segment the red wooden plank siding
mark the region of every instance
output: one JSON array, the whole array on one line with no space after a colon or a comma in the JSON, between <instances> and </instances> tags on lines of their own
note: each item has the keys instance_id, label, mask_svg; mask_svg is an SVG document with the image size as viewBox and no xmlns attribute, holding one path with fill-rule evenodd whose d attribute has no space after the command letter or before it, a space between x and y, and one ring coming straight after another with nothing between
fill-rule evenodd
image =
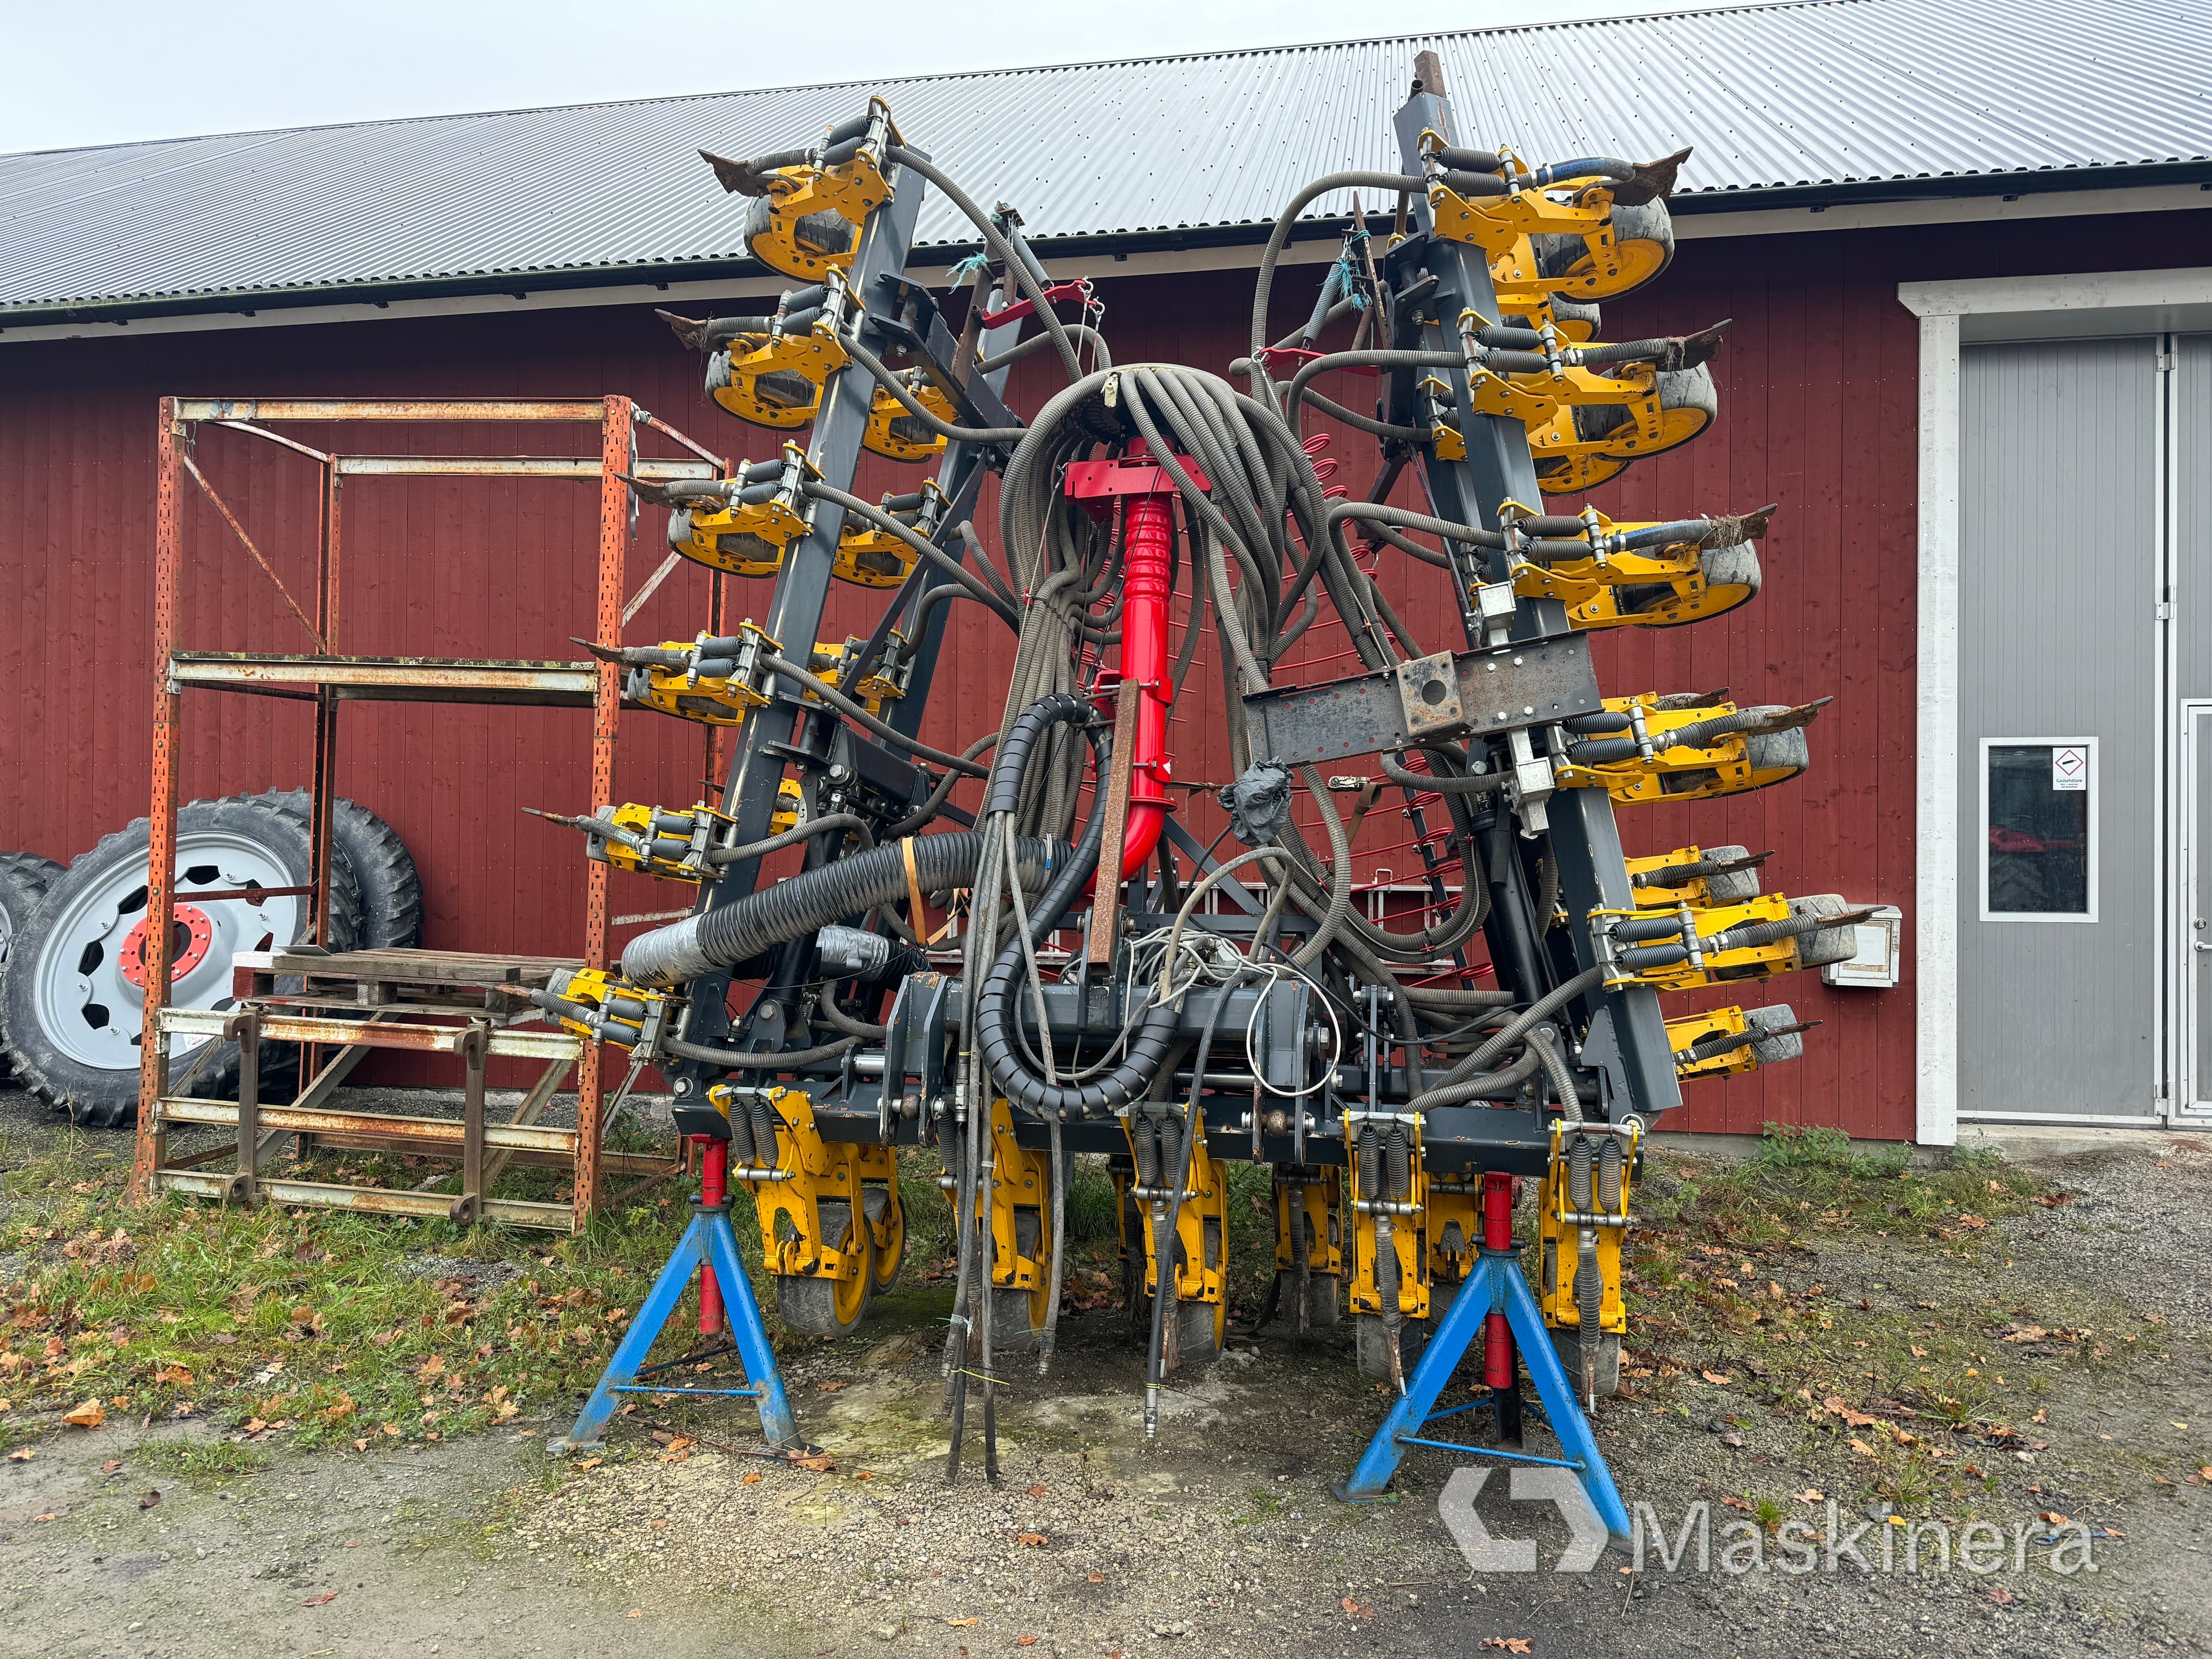
<instances>
[{"instance_id":1,"label":"red wooden plank siding","mask_svg":"<svg viewBox=\"0 0 2212 1659\"><path fill-rule=\"evenodd\" d=\"M2212 212L2160 215L2154 259L2133 259L2138 221L2081 219L1685 242L1661 284L1607 308L1613 338L1736 319L1714 372L1722 404L1717 428L1686 450L1636 466L1592 499L1616 516L1652 519L1781 502L1759 600L1728 617L1683 630L1621 632L1597 644L1608 690L1731 688L1740 702L1838 698L1811 732L1812 772L1794 784L1737 800L1625 811L1623 842L1635 854L1696 842L1777 848L1769 885L1912 908L1917 325L1894 297L1899 280L2212 263ZM0 347L0 554L15 601L0 623L0 661L16 692L4 750L18 786L0 799L0 844L66 860L145 810L149 685L153 405L161 393L568 395L623 392L712 447L761 458L780 440L726 417L703 397L698 363L642 307L114 337ZM588 717L574 712L368 706L349 709L339 764L344 790L392 820L425 869L431 945L551 952L576 948L584 886L576 838L520 816L521 805L578 810L588 788ZM356 479L346 487L339 648L351 652L567 657L590 620L597 502L586 485ZM1754 1132L1765 1121L1839 1125L1856 1135L1905 1137L1913 1124L1912 961L1892 993L1831 993L1806 975L1771 988L1820 1027L1800 1064L1689 1091L1687 1127ZM1249 273L1105 278L1109 334L1120 361L1181 361L1222 373L1246 348ZM299 627L195 489L187 491L184 637L201 648L303 648ZM189 698L182 754L185 798L305 782L309 716L268 699ZM307 464L231 434L204 430L197 458L303 604L313 584L316 495ZM997 621L957 602L925 736L955 748L998 720L1007 651ZM589 428L476 427L462 431L358 426L301 435L354 452L589 453ZM624 799L694 799L703 748L697 728L638 714L624 720L617 774ZM1211 630L1196 652L1173 729L1180 776L1219 782L1230 771ZM1442 574L1387 556L1388 588L1427 648L1455 642ZM687 637L706 621L707 573L683 566L631 625L631 640ZM1360 878L1385 866L1402 882L1420 868L1401 815L1381 811L1361 833ZM1317 678L1351 672L1342 629L1317 624L1285 671ZM838 584L823 637L866 631L881 596ZM618 876L611 897L616 915L675 908L687 890ZM1317 420L1352 489L1372 477L1370 442ZM1279 283L1278 335L1304 317L1318 270L1299 268ZM664 514L644 511L628 578L632 590L660 562ZM1018 367L1012 402L1034 409L1060 378L1048 353ZM860 492L910 487L919 471L870 460ZM763 609L763 584L732 582L730 621ZM1193 831L1211 841L1221 816L1202 795L1187 809ZM990 487L974 521L997 550L996 489ZM1332 394L1364 407L1373 383L1345 379ZM1670 1012L1762 997L1672 998ZM1411 479L1394 499L1423 504Z\"/></svg>"}]
</instances>

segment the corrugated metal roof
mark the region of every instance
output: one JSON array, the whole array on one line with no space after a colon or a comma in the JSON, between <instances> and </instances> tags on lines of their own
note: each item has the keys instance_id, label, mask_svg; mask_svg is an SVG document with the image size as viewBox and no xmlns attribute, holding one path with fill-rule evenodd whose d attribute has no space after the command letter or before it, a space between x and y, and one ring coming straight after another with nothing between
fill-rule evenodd
<instances>
[{"instance_id":1,"label":"corrugated metal roof","mask_svg":"<svg viewBox=\"0 0 2212 1659\"><path fill-rule=\"evenodd\" d=\"M1695 145L1680 186L1690 208L1711 198L1791 190L2200 162L2212 151L2212 33L2203 0L2109 0L2092 9L2051 0L1823 0L1804 3L1189 56L281 131L0 157L0 313L131 302L231 304L256 295L734 264L743 204L724 196L693 152L759 153L817 132L883 93L907 135L985 199L1014 202L1038 240L1257 233L1303 182L1340 167L1395 167L1389 116L1404 100L1416 51L1437 51L1466 143L1510 143L1536 158L1604 152L1644 158ZM920 228L923 246L963 246L973 233L933 193Z\"/></svg>"}]
</instances>

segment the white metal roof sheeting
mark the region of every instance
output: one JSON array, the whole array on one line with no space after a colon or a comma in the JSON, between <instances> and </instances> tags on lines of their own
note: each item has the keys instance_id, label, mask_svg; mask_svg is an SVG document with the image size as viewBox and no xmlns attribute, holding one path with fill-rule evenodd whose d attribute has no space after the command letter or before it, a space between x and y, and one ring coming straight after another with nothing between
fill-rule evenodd
<instances>
[{"instance_id":1,"label":"white metal roof sheeting","mask_svg":"<svg viewBox=\"0 0 2212 1659\"><path fill-rule=\"evenodd\" d=\"M726 265L739 259L742 204L721 194L695 149L744 156L802 141L883 94L906 135L982 198L1016 204L1036 240L1232 233L1268 223L1298 185L1327 170L1396 166L1389 117L1405 98L1416 51L1439 52L1464 143L1510 143L1537 160L1595 153L1644 159L1694 145L1680 189L1690 198L2205 161L2212 147L2212 28L2206 0L2107 0L2089 9L2044 0L1823 0L1724 10L1127 61L269 131L0 157L0 313L414 283L460 283L589 271ZM967 245L974 233L933 192L921 225L922 245Z\"/></svg>"}]
</instances>

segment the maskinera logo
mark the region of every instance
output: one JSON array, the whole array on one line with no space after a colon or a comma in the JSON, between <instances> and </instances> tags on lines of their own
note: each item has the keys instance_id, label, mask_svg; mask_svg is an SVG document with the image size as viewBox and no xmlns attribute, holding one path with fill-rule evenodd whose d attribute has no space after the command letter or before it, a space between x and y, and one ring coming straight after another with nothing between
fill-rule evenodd
<instances>
[{"instance_id":1,"label":"maskinera logo","mask_svg":"<svg viewBox=\"0 0 2212 1659\"><path fill-rule=\"evenodd\" d=\"M2015 1523L2008 1528L1978 1519L1957 1528L1942 1521L1849 1522L1829 1499L1819 1529L1806 1519L1785 1520L1771 1531L1751 1521L1734 1521L1719 1528L1718 1567L1730 1575L1771 1570L1794 1575L1850 1566L1862 1572L1949 1573L1954 1565L1973 1577L2027 1571L2030 1547L2050 1552L2045 1565L2061 1577L2100 1571L2092 1554L2093 1532L2082 1522ZM1492 1469L1464 1466L1453 1473L1438 1496L1438 1516L1474 1571L1534 1573L1540 1565L1534 1539L1492 1537L1474 1508ZM1510 1470L1508 1494L1516 1503L1550 1503L1570 1529L1570 1541L1552 1570L1557 1572L1588 1572L1599 1563L1607 1542L1607 1529L1572 1471L1559 1468L1516 1465ZM1716 1564L1711 1504L1702 1499L1688 1506L1673 1538L1658 1514L1646 1503L1636 1505L1632 1543L1635 1570L1644 1570L1648 1551L1664 1571L1711 1571Z\"/></svg>"}]
</instances>

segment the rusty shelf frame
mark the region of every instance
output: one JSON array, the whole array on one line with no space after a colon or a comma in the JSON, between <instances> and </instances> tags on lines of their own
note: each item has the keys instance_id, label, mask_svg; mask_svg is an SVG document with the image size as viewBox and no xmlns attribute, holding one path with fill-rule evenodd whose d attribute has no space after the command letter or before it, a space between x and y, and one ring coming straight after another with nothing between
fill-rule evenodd
<instances>
[{"instance_id":1,"label":"rusty shelf frame","mask_svg":"<svg viewBox=\"0 0 2212 1659\"><path fill-rule=\"evenodd\" d=\"M339 653L343 486L347 478L434 477L598 481L600 504L593 638L610 644L667 573L666 563L627 602L623 586L634 523L625 474L659 480L727 477L731 463L620 395L588 398L162 398L158 405L155 569L155 653L148 915L173 906L182 693L189 690L275 697L313 704L311 940L325 944L341 708L363 700L587 708L592 711L592 801L611 802L621 676L613 665L506 659L344 656ZM605 1086L599 1048L562 1035L500 1030L496 1015L462 1027L427 1024L447 1011L396 1005L353 1021L288 1012L276 1000L235 1012L169 1009L170 929L146 933L147 985L137 1127L131 1189L135 1202L165 1190L410 1214L448 1214L446 1197L262 1178L257 1165L276 1133L295 1133L331 1144L459 1153L474 1216L523 1225L582 1229L596 1206L602 1172L659 1177L682 1167L677 1160L605 1156L599 1142ZM184 651L179 636L179 582L187 480L207 501L274 587L309 641L309 653ZM202 428L229 431L283 448L314 464L320 479L312 612L296 599L201 467L195 453ZM332 422L563 423L599 427L598 455L369 455L322 450L271 426ZM467 1118L458 1122L326 1110L342 1080L372 1048L453 1053L467 1061ZM213 1103L171 1095L170 1038L185 1034L301 1042L301 1092L292 1106L259 1108L253 1066L242 1065L240 1103ZM483 1060L527 1050L552 1062L525 1105L540 1108L570 1066L577 1070L578 1128L571 1132L482 1124ZM509 1161L572 1163L574 1199L567 1206L489 1200L481 1189ZM167 1162L167 1124L240 1122L240 1170L233 1176L205 1170L210 1153ZM607 872L588 866L583 962L608 965ZM689 453L675 459L638 456L640 428L652 428ZM709 612L719 624L724 584L714 580Z\"/></svg>"}]
</instances>

